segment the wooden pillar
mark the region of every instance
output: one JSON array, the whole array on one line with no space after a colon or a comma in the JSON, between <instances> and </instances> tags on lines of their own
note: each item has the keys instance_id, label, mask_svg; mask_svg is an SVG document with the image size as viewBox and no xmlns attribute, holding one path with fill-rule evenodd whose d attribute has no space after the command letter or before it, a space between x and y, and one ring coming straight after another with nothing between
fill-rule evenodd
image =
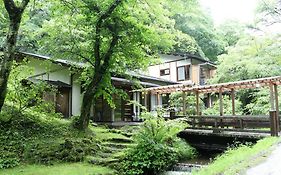
<instances>
[{"instance_id":1,"label":"wooden pillar","mask_svg":"<svg viewBox=\"0 0 281 175\"><path fill-rule=\"evenodd\" d=\"M186 94L184 91L182 95L183 101L183 115L186 115Z\"/></svg>"},{"instance_id":2,"label":"wooden pillar","mask_svg":"<svg viewBox=\"0 0 281 175\"><path fill-rule=\"evenodd\" d=\"M270 86L270 100L271 110L275 110L274 99L274 93L273 84L270 84L269 88Z\"/></svg>"},{"instance_id":3,"label":"wooden pillar","mask_svg":"<svg viewBox=\"0 0 281 175\"><path fill-rule=\"evenodd\" d=\"M274 88L275 102L276 115L277 121L277 129L279 133L280 130L280 123L279 110L279 106L278 91L278 87L275 83Z\"/></svg>"},{"instance_id":4,"label":"wooden pillar","mask_svg":"<svg viewBox=\"0 0 281 175\"><path fill-rule=\"evenodd\" d=\"M222 89L220 89L219 92L219 102L220 112L220 116L223 116L223 100L222 93Z\"/></svg>"},{"instance_id":5,"label":"wooden pillar","mask_svg":"<svg viewBox=\"0 0 281 175\"><path fill-rule=\"evenodd\" d=\"M277 124L278 120L277 122L277 117L276 113L277 114L275 110L271 110L270 113L270 122L271 136L278 136L278 131Z\"/></svg>"},{"instance_id":6,"label":"wooden pillar","mask_svg":"<svg viewBox=\"0 0 281 175\"><path fill-rule=\"evenodd\" d=\"M200 114L199 100L199 93L200 92L196 91L196 113L198 117Z\"/></svg>"},{"instance_id":7,"label":"wooden pillar","mask_svg":"<svg viewBox=\"0 0 281 175\"><path fill-rule=\"evenodd\" d=\"M232 105L232 115L235 116L236 115L235 112L235 93L234 89L231 89L231 93Z\"/></svg>"}]
</instances>

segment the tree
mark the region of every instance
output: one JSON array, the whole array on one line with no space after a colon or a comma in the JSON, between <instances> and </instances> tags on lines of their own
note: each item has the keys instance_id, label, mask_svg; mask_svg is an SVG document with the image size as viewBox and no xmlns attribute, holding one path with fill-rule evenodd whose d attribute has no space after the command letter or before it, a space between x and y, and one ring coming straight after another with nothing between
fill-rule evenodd
<instances>
[{"instance_id":1,"label":"tree","mask_svg":"<svg viewBox=\"0 0 281 175\"><path fill-rule=\"evenodd\" d=\"M80 129L85 129L89 124L91 106L95 105L97 98L104 98L114 108L112 97L118 91L111 85L111 75L115 74L128 76L128 71L134 71L138 69L144 69L151 63L158 53L157 51L166 52L176 44L175 39L178 31L174 29L174 23L170 16L170 12L166 7L166 1L142 1L130 0L126 1L122 0L93 1L81 0L77 1L71 0L64 0L63 5L59 3L53 5L53 15L50 20L45 23L43 27L47 36L41 40L41 44L45 49L54 56L84 61L89 65L82 74L84 90L83 94L82 111L81 115L75 126Z\"/></svg>"},{"instance_id":2,"label":"tree","mask_svg":"<svg viewBox=\"0 0 281 175\"><path fill-rule=\"evenodd\" d=\"M274 76L277 76L281 74L281 64L280 57L281 59L280 44L281 39L279 34L271 36L246 36L238 41L238 43L234 46L228 48L228 53L220 56L219 59L219 63L216 75L211 81L213 83L219 83L236 81L259 78ZM239 91L237 95L240 101L242 102L242 106L245 107L243 112L247 114L257 114L257 112L261 112L268 111L267 105L262 105L266 102L264 99L269 99L269 95L265 96L265 92L258 89L252 90L243 90ZM269 100L267 100L268 104ZM252 108L256 107L256 109Z\"/></svg>"},{"instance_id":3,"label":"tree","mask_svg":"<svg viewBox=\"0 0 281 175\"><path fill-rule=\"evenodd\" d=\"M246 27L242 24L237 21L231 20L225 22L219 26L219 32L224 41L227 43L227 46L234 46L239 40L240 39L244 37L245 33L245 29Z\"/></svg>"},{"instance_id":4,"label":"tree","mask_svg":"<svg viewBox=\"0 0 281 175\"><path fill-rule=\"evenodd\" d=\"M201 7L198 0L194 0L186 1L184 0L174 1L174 6L172 6L173 18L176 22L175 27L179 30L195 39L199 47L203 51L204 55L200 55L208 58L212 61L216 61L218 55L224 53L224 49L226 44L215 29L213 21L209 16L211 16L205 12ZM173 7L176 6L177 8Z\"/></svg>"},{"instance_id":5,"label":"tree","mask_svg":"<svg viewBox=\"0 0 281 175\"><path fill-rule=\"evenodd\" d=\"M261 22L267 25L272 25L276 23L281 23L281 1L279 0L262 0L260 2L256 11L257 11L257 22Z\"/></svg>"},{"instance_id":6,"label":"tree","mask_svg":"<svg viewBox=\"0 0 281 175\"><path fill-rule=\"evenodd\" d=\"M6 35L6 38L4 46L4 54L0 59L0 112L2 108L6 97L7 91L7 84L13 61L15 58L15 52L17 40L18 33L20 26L22 15L25 9L29 2L29 0L23 0L19 3L14 2L14 0L3 0L5 8L8 14L9 20L9 29Z\"/></svg>"}]
</instances>

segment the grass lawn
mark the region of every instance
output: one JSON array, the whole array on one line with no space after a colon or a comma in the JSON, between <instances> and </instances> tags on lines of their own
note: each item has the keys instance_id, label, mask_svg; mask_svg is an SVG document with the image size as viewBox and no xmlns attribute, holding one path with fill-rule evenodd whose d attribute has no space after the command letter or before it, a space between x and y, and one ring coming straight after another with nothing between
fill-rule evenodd
<instances>
[{"instance_id":1,"label":"grass lawn","mask_svg":"<svg viewBox=\"0 0 281 175\"><path fill-rule=\"evenodd\" d=\"M105 175L114 174L114 172L106 167L96 166L90 164L82 163L70 163L68 164L59 164L51 166L37 165L32 165L20 166L15 168L3 170L0 170L0 175Z\"/></svg>"},{"instance_id":2,"label":"grass lawn","mask_svg":"<svg viewBox=\"0 0 281 175\"><path fill-rule=\"evenodd\" d=\"M277 143L280 142L280 138L274 137L268 137L270 138L266 138L259 141L255 145L251 146L243 146L233 149L228 150L227 152L216 158L214 162L210 164L206 167L197 172L194 172L191 174L196 175L215 175L219 174L230 175L243 174L244 171L250 167L255 165L259 163L266 158L266 156L270 154Z\"/></svg>"}]
</instances>

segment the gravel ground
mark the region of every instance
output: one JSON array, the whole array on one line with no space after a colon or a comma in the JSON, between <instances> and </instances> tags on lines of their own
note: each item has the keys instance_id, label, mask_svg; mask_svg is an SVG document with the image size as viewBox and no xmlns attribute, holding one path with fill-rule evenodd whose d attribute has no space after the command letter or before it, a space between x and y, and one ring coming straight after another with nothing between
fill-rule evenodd
<instances>
[{"instance_id":1,"label":"gravel ground","mask_svg":"<svg viewBox=\"0 0 281 175\"><path fill-rule=\"evenodd\" d=\"M280 142L274 151L273 149L273 151L264 162L256 166L249 169L246 174L249 175L281 175L281 144Z\"/></svg>"}]
</instances>

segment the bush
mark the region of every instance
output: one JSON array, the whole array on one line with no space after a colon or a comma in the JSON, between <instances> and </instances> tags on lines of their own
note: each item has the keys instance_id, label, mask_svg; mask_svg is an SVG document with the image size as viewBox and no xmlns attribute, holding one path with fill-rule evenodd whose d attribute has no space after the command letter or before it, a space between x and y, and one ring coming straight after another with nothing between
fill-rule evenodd
<instances>
[{"instance_id":1,"label":"bush","mask_svg":"<svg viewBox=\"0 0 281 175\"><path fill-rule=\"evenodd\" d=\"M168 169L182 158L191 158L194 154L194 149L184 143L181 139L177 138L177 134L185 128L185 126L182 122L178 121L166 121L161 117L156 117L146 113L145 116L145 121L141 127L138 133L134 136L134 140L137 145L126 152L124 157L121 163L119 168L121 174L132 175L143 174L152 175L157 174Z\"/></svg>"}]
</instances>

